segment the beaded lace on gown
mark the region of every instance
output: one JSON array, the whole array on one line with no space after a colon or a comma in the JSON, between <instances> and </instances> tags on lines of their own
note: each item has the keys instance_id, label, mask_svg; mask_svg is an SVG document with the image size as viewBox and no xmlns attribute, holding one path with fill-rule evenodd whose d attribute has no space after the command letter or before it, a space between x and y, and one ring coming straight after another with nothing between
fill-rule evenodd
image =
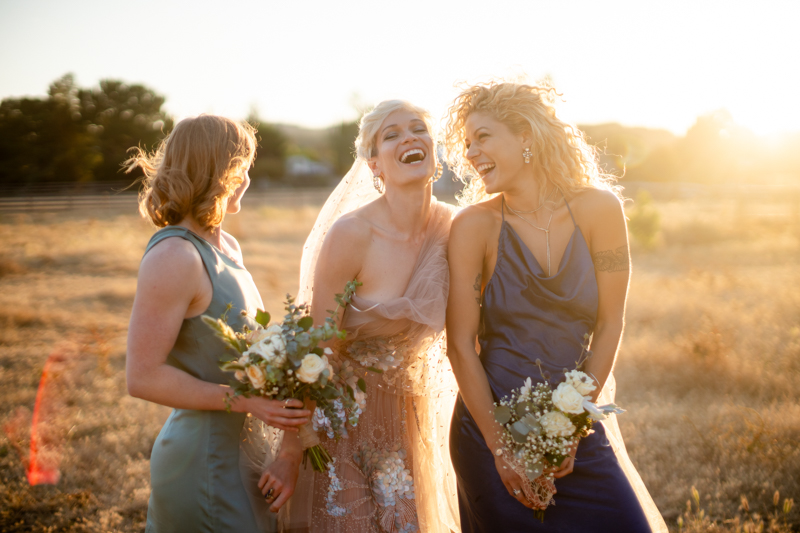
<instances>
[{"instance_id":1,"label":"beaded lace on gown","mask_svg":"<svg viewBox=\"0 0 800 533\"><path fill-rule=\"evenodd\" d=\"M444 334L445 312L449 280L446 252L448 235L454 207L433 201L425 239L403 296L379 303L355 296L342 318L342 326L348 333L347 339L334 347L333 364L349 365L367 383L366 402L356 428L348 429L349 436L338 441L319 436L334 460L328 473L318 473L302 468L295 493L278 518L283 531L352 532L370 531L393 532L446 532L459 529L455 480L449 454L448 435L457 386L446 355ZM310 301L312 283L309 276L324 234L336 218L375 198L365 186L371 187L371 175L357 163L326 204L306 245L302 268L301 301ZM341 207L347 197L359 199L346 211L326 209L333 205ZM384 373L368 372L367 367L380 368Z\"/></svg>"}]
</instances>

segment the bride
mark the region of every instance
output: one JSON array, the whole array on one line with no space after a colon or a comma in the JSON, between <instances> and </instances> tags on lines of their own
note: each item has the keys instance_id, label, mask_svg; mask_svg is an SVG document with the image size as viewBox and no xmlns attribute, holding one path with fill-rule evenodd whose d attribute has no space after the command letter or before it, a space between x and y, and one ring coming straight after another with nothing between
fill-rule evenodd
<instances>
[{"instance_id":1,"label":"bride","mask_svg":"<svg viewBox=\"0 0 800 533\"><path fill-rule=\"evenodd\" d=\"M362 118L356 143L357 161L323 207L303 253L300 301L310 301L315 323L320 324L335 305L335 296L350 279L364 283L339 319L348 339L332 346L334 363L366 381L366 398L361 398L363 413L349 436L338 441L323 438L323 444L334 459L326 474L302 469L294 495L279 516L283 530L332 532L347 531L458 531L454 476L447 446L449 415L454 405L456 384L445 354L443 334L448 286L447 240L454 209L432 198L432 183L437 166L431 116L426 111L403 101L393 100L383 102ZM368 371L370 366L383 372Z\"/></svg>"}]
</instances>

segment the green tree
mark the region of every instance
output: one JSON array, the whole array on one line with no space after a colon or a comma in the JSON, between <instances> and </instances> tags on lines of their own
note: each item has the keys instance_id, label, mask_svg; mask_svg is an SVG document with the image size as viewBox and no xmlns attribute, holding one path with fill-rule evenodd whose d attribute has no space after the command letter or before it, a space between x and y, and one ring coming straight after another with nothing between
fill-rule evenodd
<instances>
[{"instance_id":1,"label":"green tree","mask_svg":"<svg viewBox=\"0 0 800 533\"><path fill-rule=\"evenodd\" d=\"M123 177L120 173L122 163L127 159L130 147L139 145L149 150L154 148L164 135L172 129L173 121L161 108L166 99L140 84L129 85L119 80L102 80L98 89L79 90L77 96L80 103L80 111L84 127L95 136L102 156L102 161L94 173L97 180L119 180Z\"/></svg>"},{"instance_id":2,"label":"green tree","mask_svg":"<svg viewBox=\"0 0 800 533\"><path fill-rule=\"evenodd\" d=\"M120 174L121 164L128 156L127 149L138 144L151 150L172 127L172 119L160 109L165 99L143 85L128 85L120 81L103 80L97 89L81 89L76 86L72 74L67 74L51 84L46 98L5 99L0 104L0 185L11 188L17 188L36 183L131 179Z\"/></svg>"},{"instance_id":3,"label":"green tree","mask_svg":"<svg viewBox=\"0 0 800 533\"><path fill-rule=\"evenodd\" d=\"M288 141L286 136L274 125L264 122L258 117L257 113L253 110L247 120L257 131L258 146L256 159L250 173L251 178L266 178L273 181L281 180L285 174L285 162L287 154Z\"/></svg>"},{"instance_id":4,"label":"green tree","mask_svg":"<svg viewBox=\"0 0 800 533\"><path fill-rule=\"evenodd\" d=\"M331 162L337 174L343 176L351 167L354 161L355 156L354 151L354 142L358 134L359 129L356 121L350 122L343 122L338 126L331 127L328 139L328 143L331 155Z\"/></svg>"},{"instance_id":5,"label":"green tree","mask_svg":"<svg viewBox=\"0 0 800 533\"><path fill-rule=\"evenodd\" d=\"M78 91L71 75L65 75L50 86L48 99L5 99L0 104L0 185L11 188L17 188L39 182L84 182L93 180L95 170L103 160L96 140L83 124Z\"/></svg>"}]
</instances>

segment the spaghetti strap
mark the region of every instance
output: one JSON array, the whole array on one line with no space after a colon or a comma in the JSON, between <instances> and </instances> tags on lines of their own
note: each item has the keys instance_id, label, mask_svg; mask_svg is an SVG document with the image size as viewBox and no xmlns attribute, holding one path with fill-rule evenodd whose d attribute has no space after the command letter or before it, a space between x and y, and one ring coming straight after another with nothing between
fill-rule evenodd
<instances>
[{"instance_id":1,"label":"spaghetti strap","mask_svg":"<svg viewBox=\"0 0 800 533\"><path fill-rule=\"evenodd\" d=\"M568 203L562 192L562 198L564 198L565 204L569 212L571 218L573 222L574 227L577 227L577 224L574 218L574 216Z\"/></svg>"},{"instance_id":2,"label":"spaghetti strap","mask_svg":"<svg viewBox=\"0 0 800 533\"><path fill-rule=\"evenodd\" d=\"M504 218L505 204L505 200L504 195L501 195L502 202L501 209L501 213L502 221L504 224Z\"/></svg>"}]
</instances>

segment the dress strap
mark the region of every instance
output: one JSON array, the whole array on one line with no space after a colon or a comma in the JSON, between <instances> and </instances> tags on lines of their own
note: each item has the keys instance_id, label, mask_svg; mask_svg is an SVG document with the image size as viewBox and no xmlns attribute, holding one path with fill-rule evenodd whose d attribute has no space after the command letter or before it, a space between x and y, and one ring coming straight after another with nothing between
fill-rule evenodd
<instances>
[{"instance_id":1,"label":"dress strap","mask_svg":"<svg viewBox=\"0 0 800 533\"><path fill-rule=\"evenodd\" d=\"M504 222L505 203L505 200L504 195L500 195L502 196L502 200L501 211L502 222Z\"/></svg>"},{"instance_id":2,"label":"dress strap","mask_svg":"<svg viewBox=\"0 0 800 533\"><path fill-rule=\"evenodd\" d=\"M562 192L562 198L564 199L565 203L566 206L568 210L574 226L577 227L577 224L574 218L574 216L569 205L564 196Z\"/></svg>"},{"instance_id":3,"label":"dress strap","mask_svg":"<svg viewBox=\"0 0 800 533\"><path fill-rule=\"evenodd\" d=\"M223 266L212 245L187 228L180 226L167 226L158 230L151 238L145 250L145 255L157 244L167 238L174 237L178 237L190 242L194 245L200 255L213 287L216 286L216 279Z\"/></svg>"}]
</instances>

